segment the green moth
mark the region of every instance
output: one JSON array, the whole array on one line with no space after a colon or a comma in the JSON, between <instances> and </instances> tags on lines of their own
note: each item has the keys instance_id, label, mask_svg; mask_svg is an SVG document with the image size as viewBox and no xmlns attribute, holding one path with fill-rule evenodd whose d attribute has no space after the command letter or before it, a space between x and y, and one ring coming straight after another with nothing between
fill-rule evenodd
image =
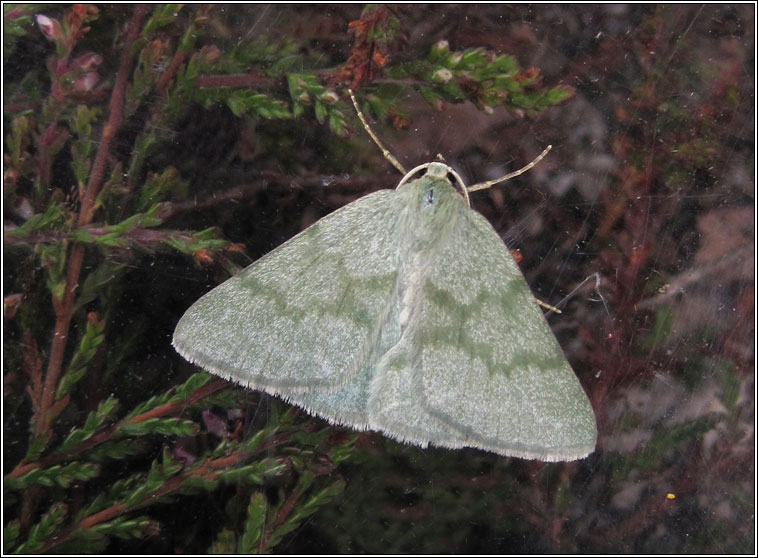
<instances>
[{"instance_id":1,"label":"green moth","mask_svg":"<svg viewBox=\"0 0 758 558\"><path fill-rule=\"evenodd\" d=\"M336 424L361 430L372 429L406 443L454 448L475 447L503 455L554 461L579 459L594 451L597 433L594 413L588 398L562 352L524 278L498 234L454 187L448 176L453 176L468 196L459 176L449 166L434 162L416 168L403 179L397 189L371 193L330 214L200 298L179 321L172 341L178 352L189 361L250 388L266 391ZM427 170L421 178L409 180L421 167Z\"/></svg>"}]
</instances>

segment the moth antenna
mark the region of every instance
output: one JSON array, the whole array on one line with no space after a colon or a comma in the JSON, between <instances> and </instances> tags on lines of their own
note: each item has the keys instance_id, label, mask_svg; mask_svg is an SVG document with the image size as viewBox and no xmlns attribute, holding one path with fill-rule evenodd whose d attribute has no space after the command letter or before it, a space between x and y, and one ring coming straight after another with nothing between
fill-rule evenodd
<instances>
[{"instance_id":1,"label":"moth antenna","mask_svg":"<svg viewBox=\"0 0 758 558\"><path fill-rule=\"evenodd\" d=\"M372 130L359 107L356 99L351 89L347 89L358 116L364 128L371 138L380 149L384 157L397 169L403 174L407 174L407 172L400 162L387 150Z\"/></svg>"},{"instance_id":2,"label":"moth antenna","mask_svg":"<svg viewBox=\"0 0 758 558\"><path fill-rule=\"evenodd\" d=\"M552 145L548 145L541 154L528 164L520 169L496 179L476 184L468 187L468 191L471 192L489 188L494 185L503 182L520 175L528 171L542 160L552 148Z\"/></svg>"},{"instance_id":3,"label":"moth antenna","mask_svg":"<svg viewBox=\"0 0 758 558\"><path fill-rule=\"evenodd\" d=\"M417 166L407 172L403 171L404 175L396 187L397 190L403 185L414 175L419 171L428 168L432 163L424 163Z\"/></svg>"},{"instance_id":4,"label":"moth antenna","mask_svg":"<svg viewBox=\"0 0 758 558\"><path fill-rule=\"evenodd\" d=\"M455 178L459 185L459 186L469 208L471 207L469 193L470 189L466 187L466 186L461 176L453 168L448 166L448 172Z\"/></svg>"}]
</instances>

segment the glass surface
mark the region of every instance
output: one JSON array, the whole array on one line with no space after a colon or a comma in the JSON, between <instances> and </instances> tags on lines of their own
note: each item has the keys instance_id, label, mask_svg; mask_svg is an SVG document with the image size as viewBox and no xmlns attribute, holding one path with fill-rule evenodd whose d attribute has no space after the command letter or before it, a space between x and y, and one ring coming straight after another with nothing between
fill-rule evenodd
<instances>
[{"instance_id":1,"label":"glass surface","mask_svg":"<svg viewBox=\"0 0 758 558\"><path fill-rule=\"evenodd\" d=\"M361 5L297 5L149 6L131 40L126 24L136 21L134 5L98 5L96 18L69 6L5 7L4 94L4 298L4 450L6 551L170 553L261 549L279 553L745 553L755 552L755 5L403 5L363 12ZM403 445L374 432L354 433L299 412L277 398L224 388L217 380L184 385L197 370L175 353L170 338L181 315L201 295L325 215L367 193L395 186L401 178L363 131L344 92L351 84L378 136L407 169L442 156L470 185L519 169L551 144L553 149L535 168L507 183L471 195L471 206L490 222L516 256L535 297L563 310L546 318L595 409L599 433L596 450L585 459L559 464L505 457L473 449L451 450ZM510 54L524 73L510 78L435 66L434 49L490 60ZM456 83L465 100L418 93L443 83ZM566 98L553 104L530 94L561 90ZM488 105L494 90L505 103ZM528 102L548 105L530 112Z\"/></svg>"}]
</instances>

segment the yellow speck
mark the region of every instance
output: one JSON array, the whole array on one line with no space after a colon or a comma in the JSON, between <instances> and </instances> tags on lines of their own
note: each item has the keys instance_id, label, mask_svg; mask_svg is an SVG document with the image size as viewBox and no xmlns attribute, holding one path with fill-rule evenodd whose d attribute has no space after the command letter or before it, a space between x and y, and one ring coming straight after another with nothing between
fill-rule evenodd
<instances>
[{"instance_id":1,"label":"yellow speck","mask_svg":"<svg viewBox=\"0 0 758 558\"><path fill-rule=\"evenodd\" d=\"M673 493L668 493L667 495L667 499L672 500L676 498L676 495Z\"/></svg>"}]
</instances>

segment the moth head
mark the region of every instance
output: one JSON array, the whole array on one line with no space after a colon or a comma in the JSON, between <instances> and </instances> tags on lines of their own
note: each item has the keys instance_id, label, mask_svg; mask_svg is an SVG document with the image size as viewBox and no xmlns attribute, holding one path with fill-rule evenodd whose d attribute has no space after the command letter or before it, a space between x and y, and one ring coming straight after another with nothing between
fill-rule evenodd
<instances>
[{"instance_id":1,"label":"moth head","mask_svg":"<svg viewBox=\"0 0 758 558\"><path fill-rule=\"evenodd\" d=\"M418 208L436 211L439 207L439 204L449 197L456 189L453 185L453 180L457 183L460 195L465 199L466 205L470 206L467 188L461 177L452 167L440 162L430 162L418 166L406 173L396 188L399 189L408 183L408 187L416 190L420 196ZM427 170L421 178L409 182L412 177L421 170Z\"/></svg>"},{"instance_id":2,"label":"moth head","mask_svg":"<svg viewBox=\"0 0 758 558\"><path fill-rule=\"evenodd\" d=\"M453 169L447 165L443 163L439 162L431 162L428 167L427 176L432 178L436 178L448 180L448 175Z\"/></svg>"}]
</instances>

